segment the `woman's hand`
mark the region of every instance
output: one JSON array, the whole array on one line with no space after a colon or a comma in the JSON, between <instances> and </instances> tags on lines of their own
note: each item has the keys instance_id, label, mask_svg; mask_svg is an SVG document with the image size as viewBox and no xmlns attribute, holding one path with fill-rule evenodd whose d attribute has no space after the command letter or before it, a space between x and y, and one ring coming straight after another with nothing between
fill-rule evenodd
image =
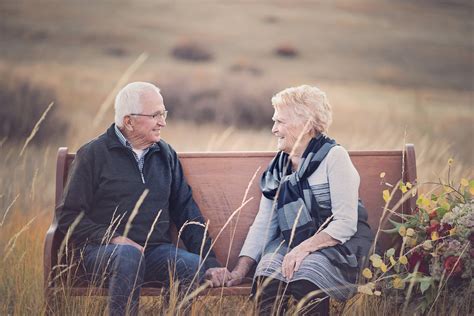
<instances>
[{"instance_id":1,"label":"woman's hand","mask_svg":"<svg viewBox=\"0 0 474 316\"><path fill-rule=\"evenodd\" d=\"M288 280L291 280L293 276L294 272L298 271L299 268L304 258L309 255L310 252L306 250L300 245L291 250L288 254L284 257L282 265L282 273L284 277Z\"/></svg>"},{"instance_id":2,"label":"woman's hand","mask_svg":"<svg viewBox=\"0 0 474 316\"><path fill-rule=\"evenodd\" d=\"M232 271L230 275L230 279L225 283L225 286L228 287L235 286L241 284L245 276L246 275L241 273L241 272L235 270L233 271Z\"/></svg>"},{"instance_id":3,"label":"woman's hand","mask_svg":"<svg viewBox=\"0 0 474 316\"><path fill-rule=\"evenodd\" d=\"M311 253L323 248L330 247L340 243L339 241L331 237L330 235L323 231L321 231L310 237L294 248L285 256L282 265L282 272L283 276L289 280L293 277L294 272L298 271L303 259Z\"/></svg>"}]
</instances>

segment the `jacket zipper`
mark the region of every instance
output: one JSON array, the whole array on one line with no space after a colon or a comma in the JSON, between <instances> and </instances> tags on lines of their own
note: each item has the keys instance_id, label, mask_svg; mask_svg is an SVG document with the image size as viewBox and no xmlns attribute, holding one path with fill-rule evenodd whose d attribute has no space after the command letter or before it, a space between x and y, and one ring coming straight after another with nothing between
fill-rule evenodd
<instances>
[{"instance_id":1,"label":"jacket zipper","mask_svg":"<svg viewBox=\"0 0 474 316\"><path fill-rule=\"evenodd\" d=\"M127 150L125 151L129 152L129 157L131 154L131 157L135 165L139 172L141 179L142 183L144 184L146 183L145 180L143 172L140 169L138 165L138 163L133 152L127 148Z\"/></svg>"}]
</instances>

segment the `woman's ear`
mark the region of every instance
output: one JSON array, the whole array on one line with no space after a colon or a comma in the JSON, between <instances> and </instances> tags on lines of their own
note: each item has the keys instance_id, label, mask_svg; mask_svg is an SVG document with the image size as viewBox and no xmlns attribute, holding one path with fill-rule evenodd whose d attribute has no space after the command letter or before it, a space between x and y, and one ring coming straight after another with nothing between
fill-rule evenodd
<instances>
[{"instance_id":1,"label":"woman's ear","mask_svg":"<svg viewBox=\"0 0 474 316\"><path fill-rule=\"evenodd\" d=\"M303 129L303 133L304 135L308 134L312 136L310 137L314 137L316 133L315 132L313 128L313 123L312 125L311 119L308 119L305 123Z\"/></svg>"}]
</instances>

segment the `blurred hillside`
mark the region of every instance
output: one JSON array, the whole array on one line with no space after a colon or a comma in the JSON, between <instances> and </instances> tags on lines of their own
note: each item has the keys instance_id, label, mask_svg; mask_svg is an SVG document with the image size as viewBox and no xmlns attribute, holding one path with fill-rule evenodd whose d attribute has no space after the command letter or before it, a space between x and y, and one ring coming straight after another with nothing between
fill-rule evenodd
<instances>
[{"instance_id":1,"label":"blurred hillside","mask_svg":"<svg viewBox=\"0 0 474 316\"><path fill-rule=\"evenodd\" d=\"M474 123L473 90L474 84L473 1L394 1L356 0L311 2L307 1L224 2L210 1L180 1L173 3L149 0L129 1L62 1L58 0L34 1L0 1L0 73L4 78L25 81L53 92L58 114L69 126L66 141L55 137L56 142L75 148L104 129L112 119L111 108L97 127L91 124L101 105L127 68L145 51L149 57L128 80L144 80L156 82L162 89L172 121L188 120L188 129L207 128L202 124L212 124L214 132L204 136L200 143L174 138L179 133L170 123L167 134L180 150L204 150L217 147L211 142L229 126L233 126L232 133L240 136L239 128L267 129L258 143L272 143L269 131L271 112L270 97L285 87L306 83L318 85L327 92L335 111L335 121L330 133L340 142L351 149L400 148L404 141L414 142L422 159L446 159L447 154L459 159L472 170ZM244 140L238 149L268 149L266 145L254 147ZM39 117L25 115L34 123ZM48 118L44 124L54 124L53 118ZM438 153L436 158L429 156Z\"/></svg>"}]
</instances>

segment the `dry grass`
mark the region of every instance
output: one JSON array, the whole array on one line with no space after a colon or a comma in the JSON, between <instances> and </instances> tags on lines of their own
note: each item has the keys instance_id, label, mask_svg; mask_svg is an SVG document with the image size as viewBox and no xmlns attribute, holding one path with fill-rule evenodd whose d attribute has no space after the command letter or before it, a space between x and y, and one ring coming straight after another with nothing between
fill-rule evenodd
<instances>
[{"instance_id":1,"label":"dry grass","mask_svg":"<svg viewBox=\"0 0 474 316\"><path fill-rule=\"evenodd\" d=\"M88 7L79 3L50 0L40 4L25 0L0 2L0 34L7 45L0 50L0 71L36 87L46 87L52 97L34 107L31 100L24 100L15 108L19 114L29 113L28 120L36 122L48 104L54 100L58 115L53 123L46 120L20 157L21 147L34 124L14 140L3 132L0 140L0 314L45 314L42 287L42 251L45 233L50 223L54 206L54 168L56 147L66 145L74 151L82 144L102 132L109 123L105 118L94 127L89 123L96 119L100 104L105 104L100 116L112 118L107 97L126 70L143 51L150 57L128 80L147 80L159 83L172 113L163 137L179 151L274 150L276 143L269 130L271 122L270 96L285 87L306 83L318 85L327 93L334 108L335 120L329 134L348 149L399 149L407 142L415 143L419 179L423 182L445 176L447 159L455 158L453 178L474 176L471 140L474 133L474 114L472 106L472 44L466 43L472 31L472 3L466 1L436 2L348 1L318 5L304 1L295 6L282 3L238 4L192 3L171 5L148 0L135 1L132 7L126 2L114 2L114 14L110 14L110 2L96 2ZM333 303L332 314L355 315L401 315L392 302L400 298L377 298L358 295L345 304ZM192 306L191 314L214 314L217 307L222 314L242 314L252 314L254 305L240 297L226 298L198 297ZM97 297L71 298L64 294L59 306L63 315L104 314L106 300ZM214 57L205 63L189 63L176 60L170 53L179 39L190 37ZM170 288L173 299L143 298L141 312L145 315L176 313L179 303L175 288ZM458 303L448 307L442 295L432 314L465 314L468 290L457 296ZM281 42L288 42L298 48L299 58L282 59L272 53L272 49ZM38 141L41 133L64 121L59 134L49 133L40 148Z\"/></svg>"},{"instance_id":2,"label":"dry grass","mask_svg":"<svg viewBox=\"0 0 474 316\"><path fill-rule=\"evenodd\" d=\"M4 224L0 229L0 250L3 254L0 263L0 294L2 298L0 305L0 314L20 314L32 312L42 314L46 313L43 300L42 287L42 244L46 230L50 223L53 206L52 178L55 159L53 151L47 148L27 147L25 155L19 160L20 146L4 145L1 149L12 153L1 158L2 166L1 196L0 203ZM245 149L272 149L275 143L262 132L259 138L251 132L239 132L234 129L220 130L215 126L196 126L186 123L170 122L169 136L179 149L201 150L206 147L215 150L240 149L232 147L240 140L252 139L255 143L247 143ZM391 302L392 298L377 298L358 295L345 304L332 302L332 313L347 315L376 315L382 313L393 315L402 314ZM235 314L235 306L241 307L241 314L251 315L256 307L244 297L221 298L220 297L197 297L188 312L195 315L206 313L214 314L217 308L222 314ZM67 292L61 293L58 307L64 315L85 314L102 314L106 312L106 302L104 298L96 297L75 298L69 297ZM170 298L142 298L141 311L142 315L161 313L170 315L176 313L182 298L174 287L170 287ZM462 292L458 299L460 304L450 308L465 312L467 299ZM433 316L444 312L446 307L442 297L432 312ZM189 141L186 136L191 128L196 137ZM434 170L442 170L444 160L442 165L433 165ZM209 137L214 134L224 137ZM296 311L295 304L290 311ZM197 144L196 139L200 140Z\"/></svg>"}]
</instances>

